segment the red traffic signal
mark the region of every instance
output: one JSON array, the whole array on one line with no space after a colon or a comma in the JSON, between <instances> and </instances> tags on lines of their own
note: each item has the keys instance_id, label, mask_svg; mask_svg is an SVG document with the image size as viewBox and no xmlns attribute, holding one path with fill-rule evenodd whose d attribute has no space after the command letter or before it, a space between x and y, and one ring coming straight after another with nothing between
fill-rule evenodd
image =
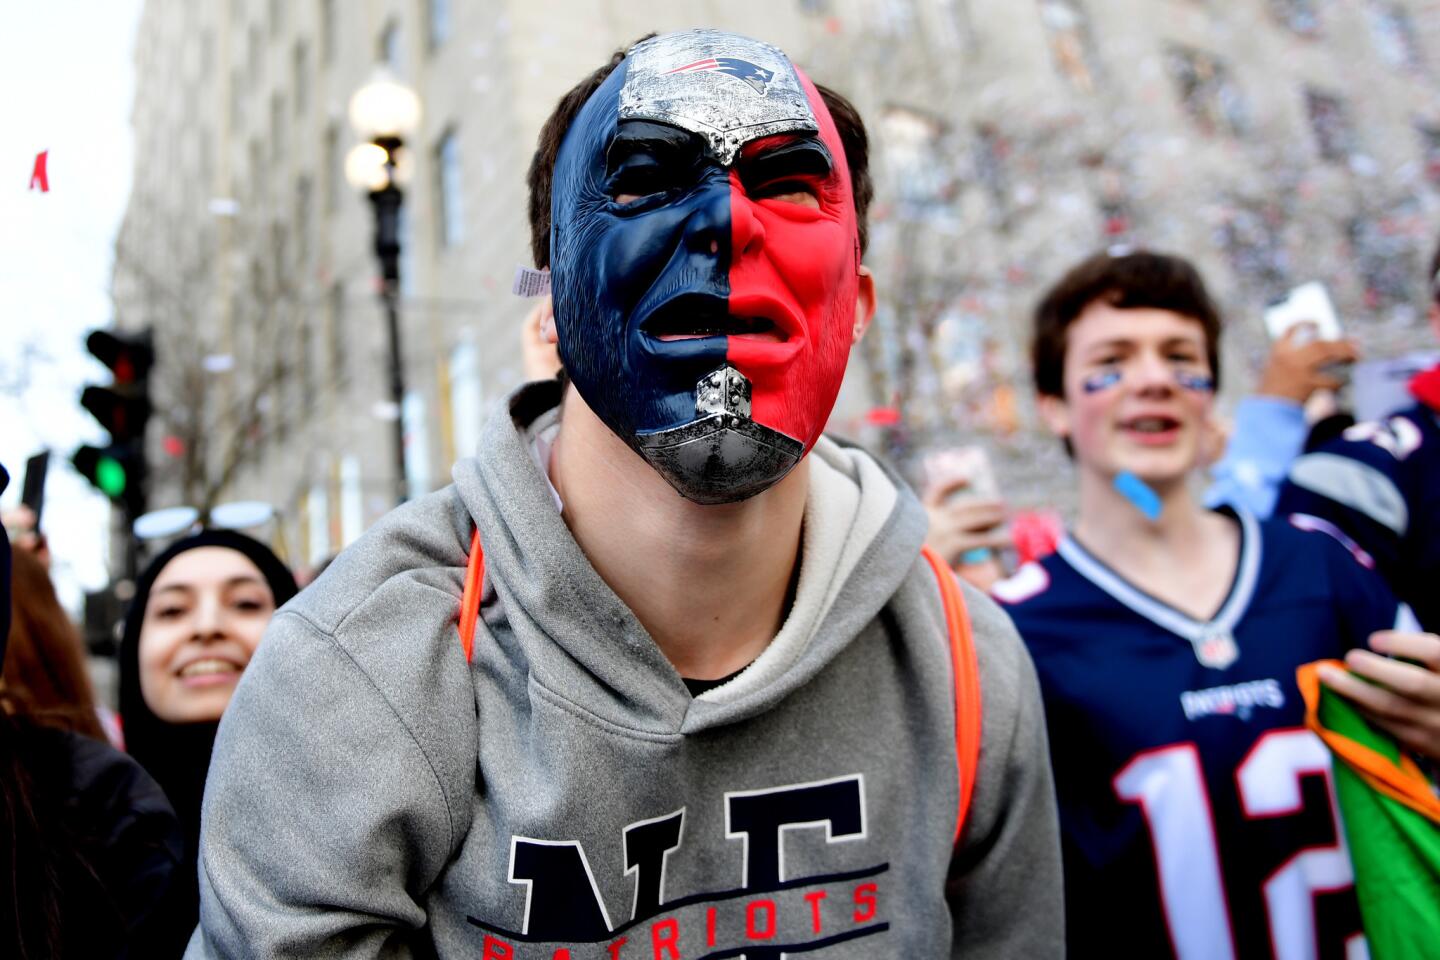
<instances>
[{"instance_id":1,"label":"red traffic signal","mask_svg":"<svg viewBox=\"0 0 1440 960\"><path fill-rule=\"evenodd\" d=\"M143 394L131 395L116 389L91 385L84 388L81 397L81 404L110 434L116 443L123 443L142 437L151 409L148 397Z\"/></svg>"},{"instance_id":2,"label":"red traffic signal","mask_svg":"<svg viewBox=\"0 0 1440 960\"><path fill-rule=\"evenodd\" d=\"M87 350L112 371L117 386L144 382L154 362L154 353L152 336L149 330L131 334L125 334L104 330L95 330L88 335L86 342Z\"/></svg>"}]
</instances>

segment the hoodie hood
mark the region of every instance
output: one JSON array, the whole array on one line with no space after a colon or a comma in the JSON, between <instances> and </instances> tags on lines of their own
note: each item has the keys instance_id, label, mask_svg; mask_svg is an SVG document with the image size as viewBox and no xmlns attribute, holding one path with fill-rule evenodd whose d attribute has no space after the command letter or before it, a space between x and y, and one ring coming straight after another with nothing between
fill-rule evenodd
<instances>
[{"instance_id":1,"label":"hoodie hood","mask_svg":"<svg viewBox=\"0 0 1440 960\"><path fill-rule=\"evenodd\" d=\"M510 417L495 417L486 428L478 457L459 463L453 472L458 494L480 531L486 562L484 619L506 620L540 684L586 713L635 733L670 736L743 720L765 710L801 686L841 652L893 596L918 559L926 527L924 509L895 476L862 450L823 438L812 451L811 480L802 534L801 566L794 602L776 639L738 677L693 699L679 675L635 616L592 567L568 529L530 449L536 434L554 421L562 391L557 382L525 386L510 399Z\"/></svg>"}]
</instances>

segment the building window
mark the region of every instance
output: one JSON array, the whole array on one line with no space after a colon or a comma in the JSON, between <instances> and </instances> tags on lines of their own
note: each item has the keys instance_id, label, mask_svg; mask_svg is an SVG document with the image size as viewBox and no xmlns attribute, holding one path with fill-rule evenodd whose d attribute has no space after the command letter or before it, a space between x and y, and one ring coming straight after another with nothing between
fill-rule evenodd
<instances>
[{"instance_id":1,"label":"building window","mask_svg":"<svg viewBox=\"0 0 1440 960\"><path fill-rule=\"evenodd\" d=\"M1339 97L1308 88L1305 95L1307 113L1320 157L1326 162L1340 162L1346 160L1355 150L1355 137L1344 103Z\"/></svg>"},{"instance_id":2,"label":"building window","mask_svg":"<svg viewBox=\"0 0 1440 960\"><path fill-rule=\"evenodd\" d=\"M341 547L347 546L358 538L364 531L364 508L361 464L358 456L351 454L342 458L340 466L340 517Z\"/></svg>"},{"instance_id":3,"label":"building window","mask_svg":"<svg viewBox=\"0 0 1440 960\"><path fill-rule=\"evenodd\" d=\"M902 215L910 219L923 216L945 199L947 165L942 162L937 152L941 129L940 123L926 113L904 107L891 107L884 113L881 122L883 152L887 177L891 181L890 189L899 202Z\"/></svg>"},{"instance_id":4,"label":"building window","mask_svg":"<svg viewBox=\"0 0 1440 960\"><path fill-rule=\"evenodd\" d=\"M232 134L239 129L243 122L243 110L245 85L238 66L231 71L230 77L228 126Z\"/></svg>"},{"instance_id":5,"label":"building window","mask_svg":"<svg viewBox=\"0 0 1440 960\"><path fill-rule=\"evenodd\" d=\"M992 208L991 223L996 226L1004 226L1009 220L1011 203L1010 164L1013 148L1011 141L993 126L981 125L976 130L974 154L974 166L975 178L989 196Z\"/></svg>"},{"instance_id":6,"label":"building window","mask_svg":"<svg viewBox=\"0 0 1440 960\"><path fill-rule=\"evenodd\" d=\"M439 242L442 247L456 247L464 240L464 230L461 164L457 131L452 127L442 136L435 149L436 192L438 216Z\"/></svg>"},{"instance_id":7,"label":"building window","mask_svg":"<svg viewBox=\"0 0 1440 960\"><path fill-rule=\"evenodd\" d=\"M1212 55L1194 49L1176 46L1167 50L1167 63L1175 83L1182 107L1199 129L1208 134L1243 135L1248 125L1247 110L1242 96L1224 64Z\"/></svg>"},{"instance_id":8,"label":"building window","mask_svg":"<svg viewBox=\"0 0 1440 960\"><path fill-rule=\"evenodd\" d=\"M1216 230L1215 241L1225 254L1232 270L1243 286L1262 299L1269 300L1281 295L1291 286L1289 262L1283 239L1284 213L1278 204L1268 204L1236 199L1223 201L1219 206L1221 217Z\"/></svg>"},{"instance_id":9,"label":"building window","mask_svg":"<svg viewBox=\"0 0 1440 960\"><path fill-rule=\"evenodd\" d=\"M484 404L479 354L474 344L468 340L459 344L452 350L449 361L451 420L455 453L460 457L475 456L479 448L481 429L483 424Z\"/></svg>"},{"instance_id":10,"label":"building window","mask_svg":"<svg viewBox=\"0 0 1440 960\"><path fill-rule=\"evenodd\" d=\"M1426 179L1434 186L1440 187L1440 125L1422 125L1417 125L1417 131L1421 139L1422 160Z\"/></svg>"},{"instance_id":11,"label":"building window","mask_svg":"<svg viewBox=\"0 0 1440 960\"><path fill-rule=\"evenodd\" d=\"M342 184L344 180L340 152L341 136L338 124L332 123L327 127L324 138L323 152L324 201L326 214L334 214L339 208Z\"/></svg>"},{"instance_id":12,"label":"building window","mask_svg":"<svg viewBox=\"0 0 1440 960\"><path fill-rule=\"evenodd\" d=\"M1101 153L1086 159L1086 164L1090 169L1090 185L1101 220L1103 236L1108 244L1124 243L1130 239L1134 226L1134 217L1127 184L1132 181L1120 166Z\"/></svg>"},{"instance_id":13,"label":"building window","mask_svg":"<svg viewBox=\"0 0 1440 960\"><path fill-rule=\"evenodd\" d=\"M307 175L301 175L296 182L295 205L294 211L293 228L296 244L296 259L302 266L308 262L311 251L311 213L313 188L311 178Z\"/></svg>"},{"instance_id":14,"label":"building window","mask_svg":"<svg viewBox=\"0 0 1440 960\"><path fill-rule=\"evenodd\" d=\"M311 487L306 498L305 512L307 523L307 541L306 560L315 567L330 558L330 541L329 506L326 488L322 485L318 484Z\"/></svg>"},{"instance_id":15,"label":"building window","mask_svg":"<svg viewBox=\"0 0 1440 960\"><path fill-rule=\"evenodd\" d=\"M277 92L272 94L270 108L270 138L271 158L277 162L286 156L285 146L286 132L286 119L283 95Z\"/></svg>"},{"instance_id":16,"label":"building window","mask_svg":"<svg viewBox=\"0 0 1440 960\"><path fill-rule=\"evenodd\" d=\"M262 79L263 59L263 43L260 30L257 26L251 26L248 32L248 42L247 59L249 79L254 88L258 88Z\"/></svg>"},{"instance_id":17,"label":"building window","mask_svg":"<svg viewBox=\"0 0 1440 960\"><path fill-rule=\"evenodd\" d=\"M308 44L304 41L296 41L293 52L293 71L292 90L294 98L294 111L297 117L303 115L308 109L310 73Z\"/></svg>"},{"instance_id":18,"label":"building window","mask_svg":"<svg viewBox=\"0 0 1440 960\"><path fill-rule=\"evenodd\" d=\"M1395 0L1371 0L1367 11L1374 43L1381 58L1392 67L1411 70L1419 69L1422 64L1422 57L1414 23L1407 9Z\"/></svg>"},{"instance_id":19,"label":"building window","mask_svg":"<svg viewBox=\"0 0 1440 960\"><path fill-rule=\"evenodd\" d=\"M1077 89L1086 93L1092 92L1095 85L1092 67L1093 55L1088 19L1076 0L1040 0L1040 13L1049 35L1051 51L1057 70Z\"/></svg>"},{"instance_id":20,"label":"building window","mask_svg":"<svg viewBox=\"0 0 1440 960\"><path fill-rule=\"evenodd\" d=\"M347 353L346 349L347 337L345 312L346 304L345 288L337 281L331 287L328 294L326 312L330 383L333 390L342 390L347 377Z\"/></svg>"},{"instance_id":21,"label":"building window","mask_svg":"<svg viewBox=\"0 0 1440 960\"><path fill-rule=\"evenodd\" d=\"M1347 238L1350 244L1350 253L1363 285L1365 305L1370 309L1377 311L1408 305L1414 292L1413 283L1419 268L1412 238L1412 230L1407 228L1407 221L1418 220L1413 210L1401 207L1379 217L1358 217L1347 224Z\"/></svg>"},{"instance_id":22,"label":"building window","mask_svg":"<svg viewBox=\"0 0 1440 960\"><path fill-rule=\"evenodd\" d=\"M261 145L258 139L252 138L248 144L250 187L250 192L252 200L252 206L257 209L262 207L265 197L266 171Z\"/></svg>"},{"instance_id":23,"label":"building window","mask_svg":"<svg viewBox=\"0 0 1440 960\"><path fill-rule=\"evenodd\" d=\"M915 0L875 0L873 12L874 21L881 30L890 35L900 37L909 36L913 30L916 19Z\"/></svg>"},{"instance_id":24,"label":"building window","mask_svg":"<svg viewBox=\"0 0 1440 960\"><path fill-rule=\"evenodd\" d=\"M437 49L445 43L451 33L451 7L450 0L428 0L427 4L428 36L429 45L431 50Z\"/></svg>"},{"instance_id":25,"label":"building window","mask_svg":"<svg viewBox=\"0 0 1440 960\"><path fill-rule=\"evenodd\" d=\"M1316 0L1270 0L1270 7L1273 14L1280 23L1296 34L1308 37L1318 36L1320 32L1320 21Z\"/></svg>"},{"instance_id":26,"label":"building window","mask_svg":"<svg viewBox=\"0 0 1440 960\"><path fill-rule=\"evenodd\" d=\"M314 407L314 400L317 393L314 372L314 364L312 338L312 324L308 311L301 311L297 319L297 328L299 355L297 359L298 377L300 393L299 401L302 413L308 418Z\"/></svg>"},{"instance_id":27,"label":"building window","mask_svg":"<svg viewBox=\"0 0 1440 960\"><path fill-rule=\"evenodd\" d=\"M409 391L403 399L401 409L405 482L409 499L418 499L431 492L431 483L429 441L429 424L426 414L425 398L417 391Z\"/></svg>"},{"instance_id":28,"label":"building window","mask_svg":"<svg viewBox=\"0 0 1440 960\"><path fill-rule=\"evenodd\" d=\"M376 55L379 62L387 66L397 75L403 73L402 66L403 54L401 40L401 29L398 21L391 20L385 26L378 38Z\"/></svg>"},{"instance_id":29,"label":"building window","mask_svg":"<svg viewBox=\"0 0 1440 960\"><path fill-rule=\"evenodd\" d=\"M333 60L335 49L336 25L336 5L334 0L321 0L320 20L321 59L328 66Z\"/></svg>"}]
</instances>

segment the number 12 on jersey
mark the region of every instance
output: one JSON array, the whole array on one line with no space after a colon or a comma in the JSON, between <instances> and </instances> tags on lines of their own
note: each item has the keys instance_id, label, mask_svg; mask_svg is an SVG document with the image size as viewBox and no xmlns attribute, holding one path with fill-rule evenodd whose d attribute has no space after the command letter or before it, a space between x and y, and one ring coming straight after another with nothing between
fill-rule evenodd
<instances>
[{"instance_id":1,"label":"number 12 on jersey","mask_svg":"<svg viewBox=\"0 0 1440 960\"><path fill-rule=\"evenodd\" d=\"M1234 960L1236 952L1210 800L1197 747L1188 741L1139 753L1114 778L1113 785L1119 800L1139 806L1150 830L1157 868L1160 894L1175 954L1181 960ZM1310 960L1318 956L1313 896L1353 885L1353 874L1331 782L1329 752L1314 734L1304 728L1273 730L1261 736L1237 770L1235 777L1241 808L1249 820L1298 814L1302 808L1301 776L1323 775L1336 837L1334 845L1301 849L1264 880L1263 893L1271 939L1277 960ZM1357 934L1346 941L1346 960L1362 960L1369 956L1363 936Z\"/></svg>"}]
</instances>

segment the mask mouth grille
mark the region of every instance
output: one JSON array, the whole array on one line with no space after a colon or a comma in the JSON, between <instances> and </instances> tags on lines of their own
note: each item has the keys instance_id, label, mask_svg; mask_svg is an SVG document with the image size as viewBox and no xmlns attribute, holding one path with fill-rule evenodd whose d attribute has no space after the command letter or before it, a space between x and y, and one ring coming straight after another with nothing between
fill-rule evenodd
<instances>
[{"instance_id":1,"label":"mask mouth grille","mask_svg":"<svg viewBox=\"0 0 1440 960\"><path fill-rule=\"evenodd\" d=\"M637 435L635 448L680 495L698 504L716 504L742 501L768 489L790 472L802 457L805 448L800 441L750 420L752 385L736 368L727 364L698 381L696 397L697 420L675 427Z\"/></svg>"},{"instance_id":2,"label":"mask mouth grille","mask_svg":"<svg viewBox=\"0 0 1440 960\"><path fill-rule=\"evenodd\" d=\"M732 414L747 418L751 417L752 403L752 386L749 380L732 365L728 364L702 378L697 384L696 401L696 414Z\"/></svg>"}]
</instances>

